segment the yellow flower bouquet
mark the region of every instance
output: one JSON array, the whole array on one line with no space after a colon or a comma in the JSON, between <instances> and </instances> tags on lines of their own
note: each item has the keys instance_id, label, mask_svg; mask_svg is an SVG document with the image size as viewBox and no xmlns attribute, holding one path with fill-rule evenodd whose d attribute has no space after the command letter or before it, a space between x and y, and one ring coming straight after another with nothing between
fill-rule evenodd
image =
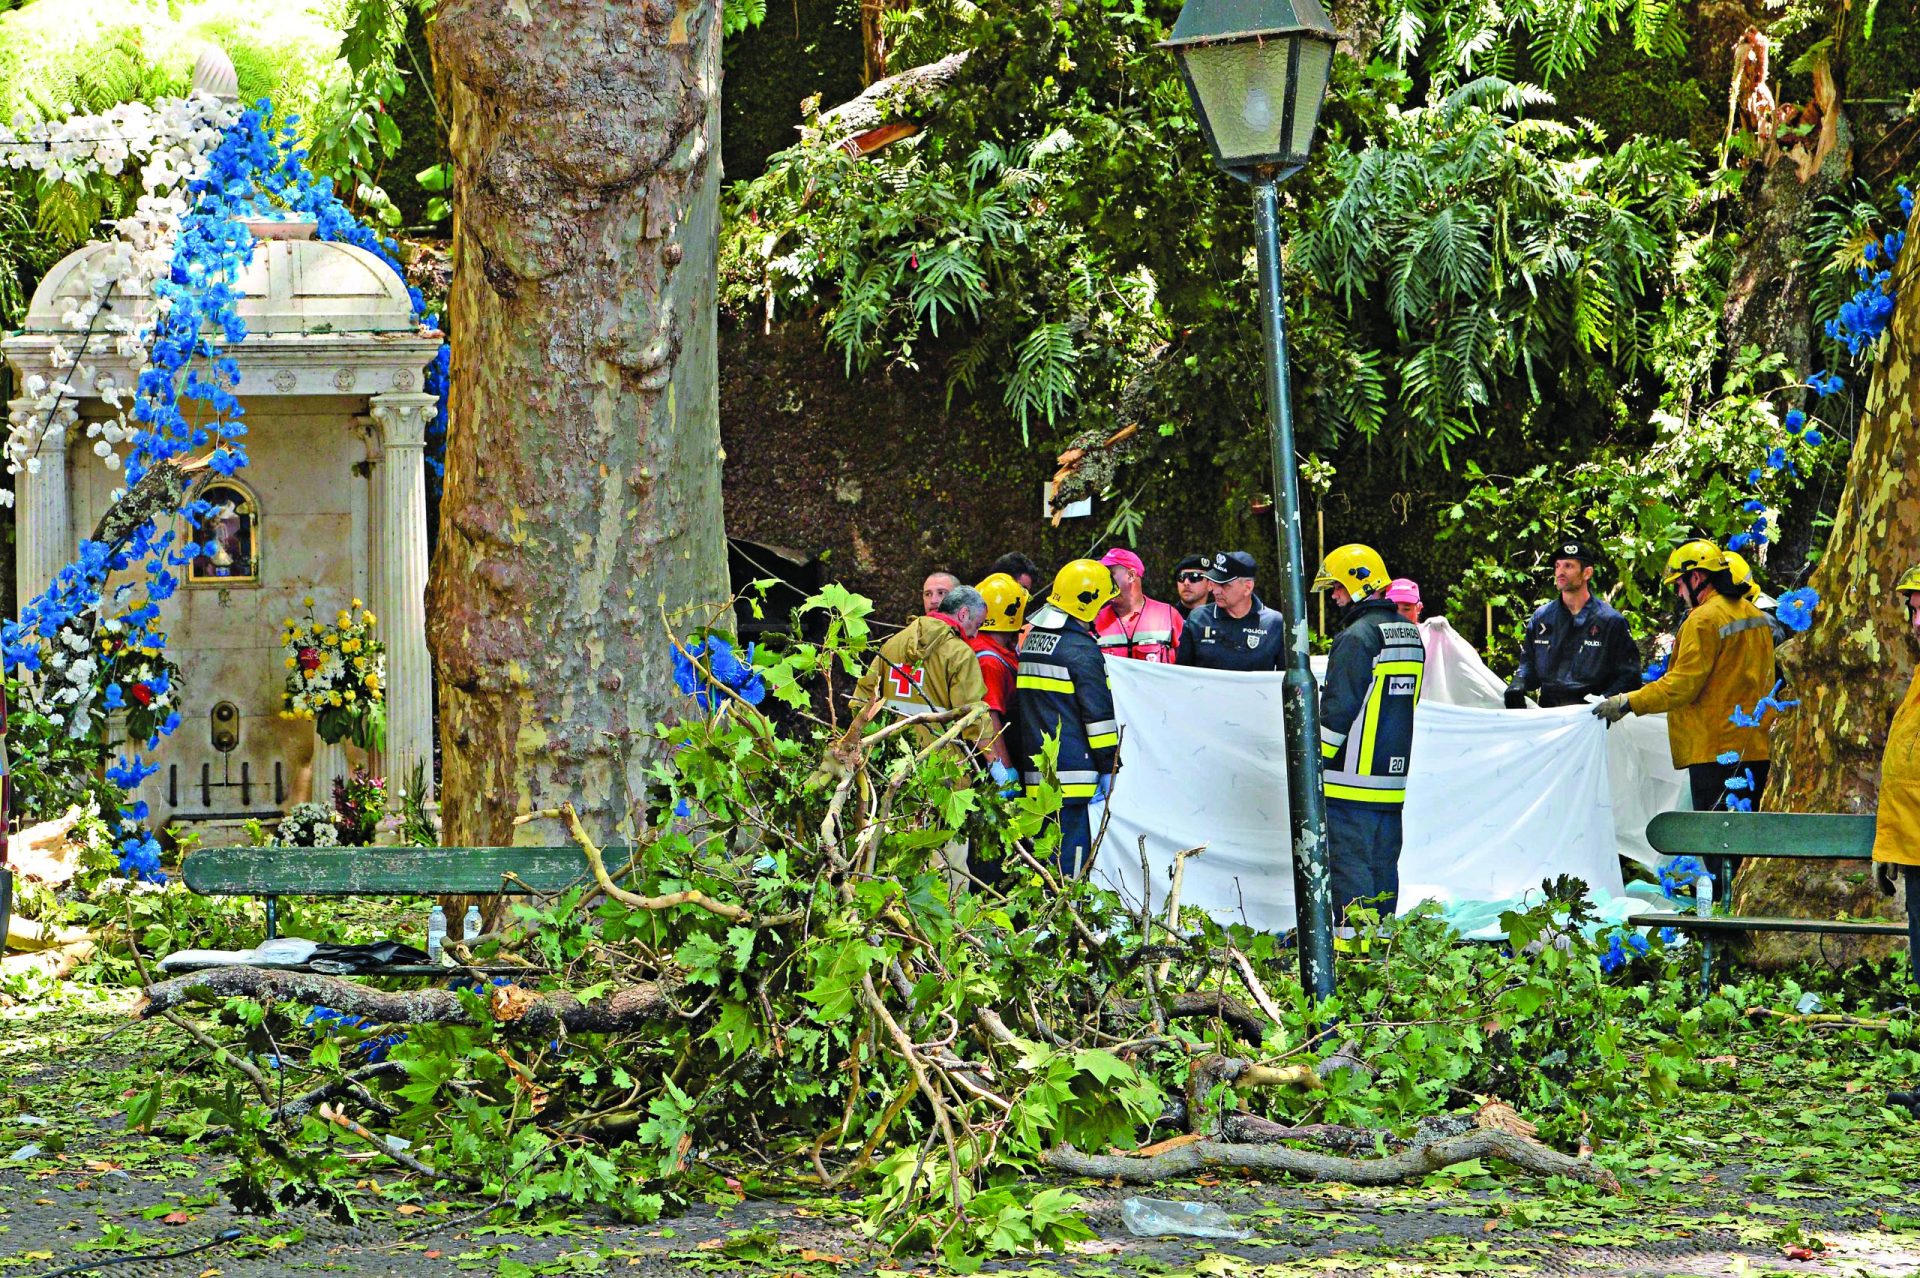
<instances>
[{"instance_id":1,"label":"yellow flower bouquet","mask_svg":"<svg viewBox=\"0 0 1920 1278\"><path fill-rule=\"evenodd\" d=\"M349 737L364 750L384 747L386 721L384 701L385 646L372 634L378 618L356 598L349 609L340 610L331 623L316 619L311 596L305 598L306 617L283 620L282 643L286 673L282 715L313 720L320 737L331 745Z\"/></svg>"}]
</instances>

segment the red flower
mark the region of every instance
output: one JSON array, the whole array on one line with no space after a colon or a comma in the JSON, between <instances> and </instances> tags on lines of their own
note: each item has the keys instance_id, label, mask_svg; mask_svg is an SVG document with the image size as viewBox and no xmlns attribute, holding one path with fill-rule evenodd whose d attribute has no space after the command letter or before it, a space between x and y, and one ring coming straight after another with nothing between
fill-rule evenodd
<instances>
[{"instance_id":1,"label":"red flower","mask_svg":"<svg viewBox=\"0 0 1920 1278\"><path fill-rule=\"evenodd\" d=\"M140 707L145 707L151 704L154 699L154 694L146 683L134 683L130 689L130 696Z\"/></svg>"},{"instance_id":2,"label":"red flower","mask_svg":"<svg viewBox=\"0 0 1920 1278\"><path fill-rule=\"evenodd\" d=\"M310 671L316 670L321 661L321 656L317 648L305 647L300 649L297 654L298 663L303 670Z\"/></svg>"}]
</instances>

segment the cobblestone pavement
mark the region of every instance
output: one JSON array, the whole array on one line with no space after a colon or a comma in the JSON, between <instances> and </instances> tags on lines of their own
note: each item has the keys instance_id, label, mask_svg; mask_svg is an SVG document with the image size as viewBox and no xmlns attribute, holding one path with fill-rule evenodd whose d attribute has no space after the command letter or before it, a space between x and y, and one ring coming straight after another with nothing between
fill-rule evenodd
<instances>
[{"instance_id":1,"label":"cobblestone pavement","mask_svg":"<svg viewBox=\"0 0 1920 1278\"><path fill-rule=\"evenodd\" d=\"M244 1236L193 1256L115 1264L100 1273L230 1278L307 1273L374 1275L704 1273L818 1276L928 1271L922 1258L885 1258L863 1239L853 1205L819 1200L702 1206L648 1227L578 1219L521 1231L489 1227L467 1204L418 1195L410 1186L369 1174L356 1193L357 1223L340 1224L308 1208L267 1219L236 1216L215 1186L223 1168L162 1141L126 1132L120 1097L179 1050L170 1027L127 1026L128 995L68 999L65 1007L0 1010L0 1276L30 1278L114 1254L183 1248L237 1226ZM1719 1143L1695 1141L1633 1184L1626 1198L1604 1199L1467 1168L1416 1187L1386 1190L1201 1181L1159 1187L1161 1196L1218 1203L1255 1234L1243 1242L1130 1238L1121 1221L1122 1190L1087 1187L1088 1219L1100 1237L1068 1254L990 1264L989 1271L1113 1278L1161 1274L1217 1278L1316 1274L1417 1275L1458 1273L1636 1275L1920 1275L1920 1166L1896 1180L1864 1179L1857 1194L1796 1185L1790 1170L1741 1162L1750 1152L1737 1132Z\"/></svg>"}]
</instances>

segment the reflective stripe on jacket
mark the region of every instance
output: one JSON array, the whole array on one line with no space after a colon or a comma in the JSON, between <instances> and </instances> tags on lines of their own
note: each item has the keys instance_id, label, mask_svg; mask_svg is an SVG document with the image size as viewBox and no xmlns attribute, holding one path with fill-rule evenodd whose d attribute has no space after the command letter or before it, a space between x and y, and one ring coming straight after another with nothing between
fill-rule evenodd
<instances>
[{"instance_id":1,"label":"reflective stripe on jacket","mask_svg":"<svg viewBox=\"0 0 1920 1278\"><path fill-rule=\"evenodd\" d=\"M1110 603L1101 609L1093 624L1093 631L1103 654L1110 658L1129 658L1162 663L1174 663L1185 621L1168 602L1144 598L1141 608L1129 618L1121 618Z\"/></svg>"},{"instance_id":2,"label":"reflective stripe on jacket","mask_svg":"<svg viewBox=\"0 0 1920 1278\"><path fill-rule=\"evenodd\" d=\"M1748 599L1732 600L1715 592L1695 607L1684 621L1666 675L1628 696L1631 709L1638 714L1667 713L1671 762L1677 768L1715 762L1720 754L1733 750L1746 763L1770 759L1767 726L1741 727L1731 721L1736 706L1751 716L1774 685L1774 644L1769 619Z\"/></svg>"},{"instance_id":3,"label":"reflective stripe on jacket","mask_svg":"<svg viewBox=\"0 0 1920 1278\"><path fill-rule=\"evenodd\" d=\"M920 616L882 644L880 654L856 686L853 702L863 708L879 696L890 711L910 716L986 702L986 691L976 656L954 622L942 615ZM978 746L991 740L995 728L989 717L982 714L965 735ZM925 740L933 735L918 727Z\"/></svg>"},{"instance_id":4,"label":"reflective stripe on jacket","mask_svg":"<svg viewBox=\"0 0 1920 1278\"><path fill-rule=\"evenodd\" d=\"M1393 602L1374 598L1350 606L1346 624L1334 641L1321 694L1321 746L1325 767L1326 799L1379 804L1403 804L1410 759L1414 709L1424 677L1424 647L1417 624L1401 619Z\"/></svg>"},{"instance_id":5,"label":"reflective stripe on jacket","mask_svg":"<svg viewBox=\"0 0 1920 1278\"><path fill-rule=\"evenodd\" d=\"M1094 795L1100 774L1113 772L1119 734L1103 655L1088 626L1047 605L1030 617L1030 628L1022 642L1016 685L1017 718L1020 735L1019 759L1027 785L1041 784L1041 773L1036 761L1050 735L1060 739L1055 767L1064 800L1083 803Z\"/></svg>"}]
</instances>

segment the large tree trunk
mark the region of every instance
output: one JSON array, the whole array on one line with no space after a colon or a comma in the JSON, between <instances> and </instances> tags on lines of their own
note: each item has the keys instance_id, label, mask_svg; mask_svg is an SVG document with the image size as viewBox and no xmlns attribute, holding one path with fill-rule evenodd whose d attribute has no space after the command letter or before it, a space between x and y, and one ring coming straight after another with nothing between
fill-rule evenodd
<instances>
[{"instance_id":1,"label":"large tree trunk","mask_svg":"<svg viewBox=\"0 0 1920 1278\"><path fill-rule=\"evenodd\" d=\"M716 281L721 5L715 0L607 4L593 0L442 0L431 27L436 70L450 89L456 208L451 316L455 356L446 485L429 602L429 637L439 672L445 837L450 846L564 842L558 828L513 827L514 813L572 802L595 830L616 829L651 757L650 727L676 697L662 609L681 626L724 622L727 592L716 371Z\"/></svg>"},{"instance_id":2,"label":"large tree trunk","mask_svg":"<svg viewBox=\"0 0 1920 1278\"><path fill-rule=\"evenodd\" d=\"M1889 591L1901 571L1920 556L1920 500L1912 486L1920 389L1920 258L1905 253L1894 275L1899 295L1884 348L1875 365L1831 536L1811 580L1822 601L1813 627L1780 650L1799 707L1776 719L1772 736L1775 774L1764 806L1777 811L1871 812L1875 808L1882 748L1892 712L1914 672L1914 653L1906 618ZM1835 911L1900 918L1890 901L1877 897L1866 865L1857 862L1749 861L1735 886L1740 912L1836 918ZM1844 964L1888 943L1882 939L1764 934L1751 945L1755 960L1769 967L1812 956ZM1908 235L1920 234L1920 221L1908 224Z\"/></svg>"}]
</instances>

